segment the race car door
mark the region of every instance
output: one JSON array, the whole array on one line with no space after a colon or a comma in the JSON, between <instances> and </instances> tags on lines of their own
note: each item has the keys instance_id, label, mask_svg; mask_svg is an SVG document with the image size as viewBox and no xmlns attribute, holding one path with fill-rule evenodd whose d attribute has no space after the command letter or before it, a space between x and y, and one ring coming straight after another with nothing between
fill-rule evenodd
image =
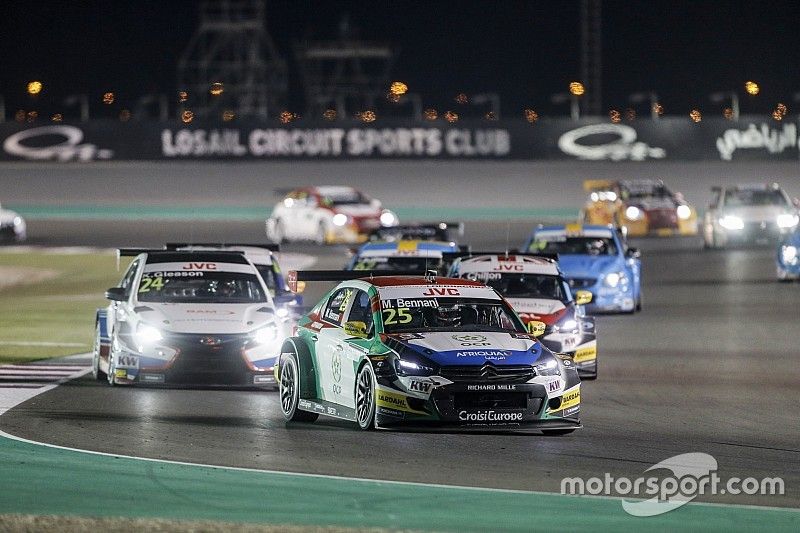
<instances>
[{"instance_id":1,"label":"race car door","mask_svg":"<svg viewBox=\"0 0 800 533\"><path fill-rule=\"evenodd\" d=\"M322 399L350 408L354 407L354 398L353 387L354 379L349 344L344 340L347 338L342 327L357 290L349 287L343 287L334 293L324 308L322 318L328 327L324 327L319 331L316 344L317 366L319 372L320 392Z\"/></svg>"}]
</instances>

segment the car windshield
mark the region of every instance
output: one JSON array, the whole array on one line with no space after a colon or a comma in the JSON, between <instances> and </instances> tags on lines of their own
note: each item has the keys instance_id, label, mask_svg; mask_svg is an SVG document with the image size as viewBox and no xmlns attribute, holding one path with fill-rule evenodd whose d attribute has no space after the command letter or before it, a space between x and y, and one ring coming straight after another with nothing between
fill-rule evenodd
<instances>
[{"instance_id":1,"label":"car windshield","mask_svg":"<svg viewBox=\"0 0 800 533\"><path fill-rule=\"evenodd\" d=\"M154 271L144 273L138 287L137 295L139 302L170 303L255 303L267 301L261 285L254 274L223 272L185 271Z\"/></svg>"},{"instance_id":2,"label":"car windshield","mask_svg":"<svg viewBox=\"0 0 800 533\"><path fill-rule=\"evenodd\" d=\"M362 204L367 204L371 201L367 197L360 192L355 190L351 191L345 191L321 195L323 205L331 206Z\"/></svg>"},{"instance_id":3,"label":"car windshield","mask_svg":"<svg viewBox=\"0 0 800 533\"><path fill-rule=\"evenodd\" d=\"M658 198L671 197L672 193L667 187L662 184L640 183L642 184L632 183L623 188L623 198L628 199L637 199Z\"/></svg>"},{"instance_id":4,"label":"car windshield","mask_svg":"<svg viewBox=\"0 0 800 533\"><path fill-rule=\"evenodd\" d=\"M425 271L429 269L437 269L441 266L442 258L420 257L359 257L354 265L353 270L361 270L384 271L388 270L406 272L413 271L418 272Z\"/></svg>"},{"instance_id":5,"label":"car windshield","mask_svg":"<svg viewBox=\"0 0 800 533\"><path fill-rule=\"evenodd\" d=\"M780 190L772 189L770 190L730 190L726 191L725 200L725 205L730 207L747 206L783 206L787 205L786 199Z\"/></svg>"},{"instance_id":6,"label":"car windshield","mask_svg":"<svg viewBox=\"0 0 800 533\"><path fill-rule=\"evenodd\" d=\"M526 333L526 328L503 300L487 299L441 298L430 297L426 298L395 299L381 300L382 315L385 333L436 331L504 331Z\"/></svg>"},{"instance_id":7,"label":"car windshield","mask_svg":"<svg viewBox=\"0 0 800 533\"><path fill-rule=\"evenodd\" d=\"M569 301L570 295L563 282L558 276L528 273L511 273L484 272L480 273L468 273L461 276L463 278L477 280L485 283L507 298L535 298L557 300L565 302Z\"/></svg>"},{"instance_id":8,"label":"car windshield","mask_svg":"<svg viewBox=\"0 0 800 533\"><path fill-rule=\"evenodd\" d=\"M275 296L277 284L276 279L275 273L271 265L255 265L257 269L269 291L272 296ZM282 288L278 288L278 292L283 292Z\"/></svg>"},{"instance_id":9,"label":"car windshield","mask_svg":"<svg viewBox=\"0 0 800 533\"><path fill-rule=\"evenodd\" d=\"M592 255L596 256L607 255L617 255L618 251L613 239L610 237L590 237L580 236L576 237L554 236L536 236L534 240L531 244L528 251L539 253L552 253L566 255Z\"/></svg>"}]
</instances>

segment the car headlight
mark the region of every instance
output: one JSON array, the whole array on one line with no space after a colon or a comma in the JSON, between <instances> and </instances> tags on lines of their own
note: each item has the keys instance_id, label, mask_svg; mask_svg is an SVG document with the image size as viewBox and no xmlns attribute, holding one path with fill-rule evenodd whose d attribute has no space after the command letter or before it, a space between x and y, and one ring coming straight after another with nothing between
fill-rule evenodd
<instances>
[{"instance_id":1,"label":"car headlight","mask_svg":"<svg viewBox=\"0 0 800 533\"><path fill-rule=\"evenodd\" d=\"M137 327L135 335L135 339L140 347L153 344L163 339L163 335L160 330L153 326L140 323Z\"/></svg>"},{"instance_id":2,"label":"car headlight","mask_svg":"<svg viewBox=\"0 0 800 533\"><path fill-rule=\"evenodd\" d=\"M559 365L555 357L551 357L546 361L542 363L536 364L534 366L535 371L538 376L547 376L560 375L560 370Z\"/></svg>"},{"instance_id":3,"label":"car headlight","mask_svg":"<svg viewBox=\"0 0 800 533\"><path fill-rule=\"evenodd\" d=\"M275 313L277 317L281 318L285 318L289 315L289 311L287 308L283 307L277 307Z\"/></svg>"},{"instance_id":4,"label":"car headlight","mask_svg":"<svg viewBox=\"0 0 800 533\"><path fill-rule=\"evenodd\" d=\"M418 360L414 360L407 358L399 358L395 359L395 369L398 376L427 376L435 374L435 369L431 366L429 366Z\"/></svg>"},{"instance_id":5,"label":"car headlight","mask_svg":"<svg viewBox=\"0 0 800 533\"><path fill-rule=\"evenodd\" d=\"M731 230L740 230L744 228L744 222L740 217L732 215L726 215L718 220L719 225L726 229Z\"/></svg>"},{"instance_id":6,"label":"car headlight","mask_svg":"<svg viewBox=\"0 0 800 533\"><path fill-rule=\"evenodd\" d=\"M800 220L800 217L794 214L780 214L777 218L777 226L782 229L790 228L796 226Z\"/></svg>"},{"instance_id":7,"label":"car headlight","mask_svg":"<svg viewBox=\"0 0 800 533\"><path fill-rule=\"evenodd\" d=\"M781 255L784 263L789 264L795 264L797 261L797 247L790 245L784 245L781 249Z\"/></svg>"},{"instance_id":8,"label":"car headlight","mask_svg":"<svg viewBox=\"0 0 800 533\"><path fill-rule=\"evenodd\" d=\"M394 226L398 224L398 218L393 212L388 210L384 210L380 216L380 222L382 226Z\"/></svg>"},{"instance_id":9,"label":"car headlight","mask_svg":"<svg viewBox=\"0 0 800 533\"><path fill-rule=\"evenodd\" d=\"M625 281L626 277L624 272L611 272L606 274L602 282L607 286L613 288L617 287L621 282Z\"/></svg>"},{"instance_id":10,"label":"car headlight","mask_svg":"<svg viewBox=\"0 0 800 533\"><path fill-rule=\"evenodd\" d=\"M689 219L691 215L691 210L689 206L685 205L679 205L676 209L676 213L679 218L683 220Z\"/></svg>"},{"instance_id":11,"label":"car headlight","mask_svg":"<svg viewBox=\"0 0 800 533\"><path fill-rule=\"evenodd\" d=\"M638 207L634 206L629 206L625 211L625 215L627 219L632 220L637 220L643 217L642 212Z\"/></svg>"},{"instance_id":12,"label":"car headlight","mask_svg":"<svg viewBox=\"0 0 800 533\"><path fill-rule=\"evenodd\" d=\"M332 223L336 226L344 226L348 221L348 216L339 212L332 217Z\"/></svg>"},{"instance_id":13,"label":"car headlight","mask_svg":"<svg viewBox=\"0 0 800 533\"><path fill-rule=\"evenodd\" d=\"M20 226L22 223L23 222L21 217L17 216L13 218L13 225L16 226Z\"/></svg>"},{"instance_id":14,"label":"car headlight","mask_svg":"<svg viewBox=\"0 0 800 533\"><path fill-rule=\"evenodd\" d=\"M268 344L272 342L278 338L278 330L275 326L269 325L271 326L265 326L254 331L251 335L253 340L260 344Z\"/></svg>"},{"instance_id":15,"label":"car headlight","mask_svg":"<svg viewBox=\"0 0 800 533\"><path fill-rule=\"evenodd\" d=\"M577 333L578 323L574 318L568 317L560 321L553 326L553 331L557 333Z\"/></svg>"}]
</instances>

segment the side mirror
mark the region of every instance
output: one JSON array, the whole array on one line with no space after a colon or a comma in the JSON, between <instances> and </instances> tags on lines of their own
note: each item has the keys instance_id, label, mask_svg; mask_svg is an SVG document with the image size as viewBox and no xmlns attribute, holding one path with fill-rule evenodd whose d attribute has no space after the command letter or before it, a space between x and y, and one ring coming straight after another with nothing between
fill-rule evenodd
<instances>
[{"instance_id":1,"label":"side mirror","mask_svg":"<svg viewBox=\"0 0 800 533\"><path fill-rule=\"evenodd\" d=\"M106 298L112 301L123 301L128 300L125 293L125 289L121 287L114 287L107 290L105 294Z\"/></svg>"},{"instance_id":2,"label":"side mirror","mask_svg":"<svg viewBox=\"0 0 800 533\"><path fill-rule=\"evenodd\" d=\"M535 337L538 337L544 334L546 327L545 323L538 321L529 321L527 325L528 332Z\"/></svg>"},{"instance_id":3,"label":"side mirror","mask_svg":"<svg viewBox=\"0 0 800 533\"><path fill-rule=\"evenodd\" d=\"M578 305L583 305L587 304L591 302L593 298L593 294L589 291L583 290L579 290L575 292L575 303Z\"/></svg>"},{"instance_id":4,"label":"side mirror","mask_svg":"<svg viewBox=\"0 0 800 533\"><path fill-rule=\"evenodd\" d=\"M641 257L641 253L639 249L637 248L631 247L626 250L625 255L628 258L632 258L637 259Z\"/></svg>"},{"instance_id":5,"label":"side mirror","mask_svg":"<svg viewBox=\"0 0 800 533\"><path fill-rule=\"evenodd\" d=\"M344 324L343 329L345 333L350 336L361 338L367 338L367 328L365 323L361 321L349 321Z\"/></svg>"}]
</instances>

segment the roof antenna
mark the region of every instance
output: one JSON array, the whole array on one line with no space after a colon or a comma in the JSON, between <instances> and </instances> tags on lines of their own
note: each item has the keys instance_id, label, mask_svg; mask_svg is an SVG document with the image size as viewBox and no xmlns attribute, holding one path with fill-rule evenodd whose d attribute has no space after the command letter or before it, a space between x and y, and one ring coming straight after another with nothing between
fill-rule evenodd
<instances>
[{"instance_id":1,"label":"roof antenna","mask_svg":"<svg viewBox=\"0 0 800 533\"><path fill-rule=\"evenodd\" d=\"M507 221L506 243L505 250L505 257L507 260L509 256L510 234L510 221L511 220Z\"/></svg>"},{"instance_id":2,"label":"roof antenna","mask_svg":"<svg viewBox=\"0 0 800 533\"><path fill-rule=\"evenodd\" d=\"M436 283L436 271L431 269L432 270L426 270L425 277L426 282L431 283Z\"/></svg>"},{"instance_id":3,"label":"roof antenna","mask_svg":"<svg viewBox=\"0 0 800 533\"><path fill-rule=\"evenodd\" d=\"M120 260L121 254L120 249L117 249L116 252L116 270L119 271L120 267Z\"/></svg>"}]
</instances>

